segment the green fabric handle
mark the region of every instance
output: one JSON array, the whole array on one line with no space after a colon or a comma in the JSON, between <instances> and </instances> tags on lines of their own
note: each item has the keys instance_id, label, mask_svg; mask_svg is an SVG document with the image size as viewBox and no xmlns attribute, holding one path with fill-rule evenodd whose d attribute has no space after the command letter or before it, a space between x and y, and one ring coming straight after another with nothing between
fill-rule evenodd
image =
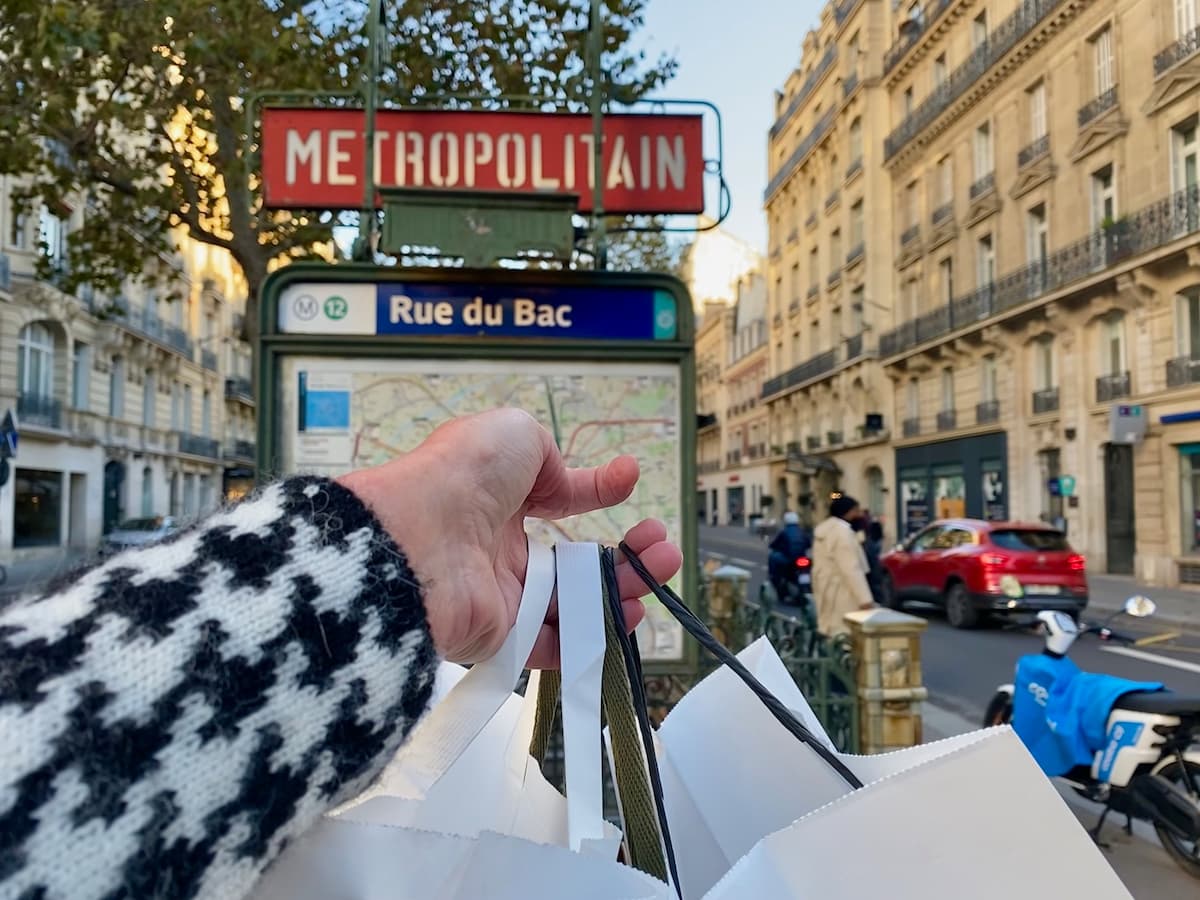
<instances>
[{"instance_id":1,"label":"green fabric handle","mask_svg":"<svg viewBox=\"0 0 1200 900\"><path fill-rule=\"evenodd\" d=\"M610 607L605 596L606 651L603 664L601 701L611 740L613 777L624 823L625 841L629 862L633 867L667 883L669 879L657 812L646 767L629 678ZM561 692L561 677L559 671L544 671L541 676L530 753L540 766L544 763L558 714Z\"/></svg>"}]
</instances>

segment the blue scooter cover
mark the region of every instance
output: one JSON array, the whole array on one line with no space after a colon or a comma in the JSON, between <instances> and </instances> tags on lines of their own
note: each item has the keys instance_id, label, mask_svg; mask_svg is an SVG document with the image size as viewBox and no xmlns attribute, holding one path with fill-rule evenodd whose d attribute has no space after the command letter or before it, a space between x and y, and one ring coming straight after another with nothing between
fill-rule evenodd
<instances>
[{"instance_id":1,"label":"blue scooter cover","mask_svg":"<svg viewBox=\"0 0 1200 900\"><path fill-rule=\"evenodd\" d=\"M1104 674L1083 672L1068 658L1055 658L1045 654L1024 656L1018 663L1014 688L1012 726L1045 774L1052 777L1065 774L1077 765L1091 765L1095 753L1106 746L1107 721L1114 706L1123 694L1135 692L1151 692L1165 689L1162 683L1135 682Z\"/></svg>"}]
</instances>

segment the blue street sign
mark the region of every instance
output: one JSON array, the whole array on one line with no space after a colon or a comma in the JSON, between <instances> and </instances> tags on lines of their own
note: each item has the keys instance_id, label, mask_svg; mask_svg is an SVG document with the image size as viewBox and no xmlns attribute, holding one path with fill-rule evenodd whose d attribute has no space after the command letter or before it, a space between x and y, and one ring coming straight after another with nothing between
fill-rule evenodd
<instances>
[{"instance_id":1,"label":"blue street sign","mask_svg":"<svg viewBox=\"0 0 1200 900\"><path fill-rule=\"evenodd\" d=\"M7 410L0 424L0 459L17 458L19 436L15 419L11 410Z\"/></svg>"},{"instance_id":2,"label":"blue street sign","mask_svg":"<svg viewBox=\"0 0 1200 900\"><path fill-rule=\"evenodd\" d=\"M1061 483L1059 478L1052 478L1047 481L1047 489L1051 496L1057 497L1062 495Z\"/></svg>"}]
</instances>

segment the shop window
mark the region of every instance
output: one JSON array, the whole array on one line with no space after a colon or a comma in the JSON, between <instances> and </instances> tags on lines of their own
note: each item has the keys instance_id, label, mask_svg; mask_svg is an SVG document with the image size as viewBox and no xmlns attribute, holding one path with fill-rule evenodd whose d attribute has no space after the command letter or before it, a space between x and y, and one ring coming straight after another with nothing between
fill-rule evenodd
<instances>
[{"instance_id":1,"label":"shop window","mask_svg":"<svg viewBox=\"0 0 1200 900\"><path fill-rule=\"evenodd\" d=\"M154 515L153 478L152 468L148 467L144 467L142 473L141 498L141 513L143 517L150 517Z\"/></svg>"},{"instance_id":2,"label":"shop window","mask_svg":"<svg viewBox=\"0 0 1200 900\"><path fill-rule=\"evenodd\" d=\"M61 472L24 469L16 469L14 482L13 547L33 547L56 546L61 542L62 485L63 477Z\"/></svg>"},{"instance_id":3,"label":"shop window","mask_svg":"<svg viewBox=\"0 0 1200 900\"><path fill-rule=\"evenodd\" d=\"M982 475L982 498L984 510L984 518L990 521L1004 521L1008 518L1004 463L999 460L984 460L981 465Z\"/></svg>"},{"instance_id":4,"label":"shop window","mask_svg":"<svg viewBox=\"0 0 1200 900\"><path fill-rule=\"evenodd\" d=\"M936 466L933 471L937 518L945 519L964 517L966 513L965 504L965 488L962 465Z\"/></svg>"},{"instance_id":5,"label":"shop window","mask_svg":"<svg viewBox=\"0 0 1200 900\"><path fill-rule=\"evenodd\" d=\"M1200 444L1190 444L1180 448L1181 493L1182 531L1182 551L1187 554L1200 553Z\"/></svg>"},{"instance_id":6,"label":"shop window","mask_svg":"<svg viewBox=\"0 0 1200 900\"><path fill-rule=\"evenodd\" d=\"M899 480L901 503L901 512L903 534L912 535L926 527L930 520L928 500L928 485L925 470L900 471Z\"/></svg>"}]
</instances>

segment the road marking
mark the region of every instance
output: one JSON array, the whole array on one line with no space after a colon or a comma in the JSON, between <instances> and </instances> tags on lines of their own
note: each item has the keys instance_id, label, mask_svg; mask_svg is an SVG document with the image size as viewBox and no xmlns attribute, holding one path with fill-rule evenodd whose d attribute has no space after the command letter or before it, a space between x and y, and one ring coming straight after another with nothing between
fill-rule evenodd
<instances>
[{"instance_id":1,"label":"road marking","mask_svg":"<svg viewBox=\"0 0 1200 900\"><path fill-rule=\"evenodd\" d=\"M1110 647L1099 648L1104 652L1113 653L1191 672L1200 673L1200 664L1179 660L1125 647Z\"/></svg>"},{"instance_id":2,"label":"road marking","mask_svg":"<svg viewBox=\"0 0 1200 900\"><path fill-rule=\"evenodd\" d=\"M1181 631L1169 631L1161 634L1148 636L1135 641L1135 646L1144 646L1169 641L1183 636Z\"/></svg>"},{"instance_id":3,"label":"road marking","mask_svg":"<svg viewBox=\"0 0 1200 900\"><path fill-rule=\"evenodd\" d=\"M758 562L736 557L730 557L730 561L742 566L753 567L757 566Z\"/></svg>"}]
</instances>

